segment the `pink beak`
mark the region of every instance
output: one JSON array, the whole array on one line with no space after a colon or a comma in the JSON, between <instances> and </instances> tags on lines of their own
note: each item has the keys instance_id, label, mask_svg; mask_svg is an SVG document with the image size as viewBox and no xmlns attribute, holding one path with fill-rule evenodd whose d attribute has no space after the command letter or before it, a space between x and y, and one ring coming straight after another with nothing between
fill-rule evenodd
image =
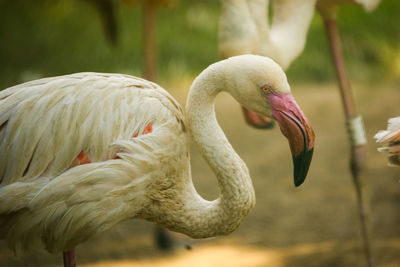
<instances>
[{"instance_id":1,"label":"pink beak","mask_svg":"<svg viewBox=\"0 0 400 267\"><path fill-rule=\"evenodd\" d=\"M294 180L295 186L301 185L304 181L307 175L309 167L311 162L315 140L315 135L308 120L299 107L291 94L280 94L272 92L266 95L270 103L272 111L272 115L278 123L283 134L288 140L292 154L294 167Z\"/></svg>"},{"instance_id":2,"label":"pink beak","mask_svg":"<svg viewBox=\"0 0 400 267\"><path fill-rule=\"evenodd\" d=\"M270 129L274 127L274 122L271 118L262 116L255 112L242 107L243 114L245 118L247 124L253 127L260 129Z\"/></svg>"}]
</instances>

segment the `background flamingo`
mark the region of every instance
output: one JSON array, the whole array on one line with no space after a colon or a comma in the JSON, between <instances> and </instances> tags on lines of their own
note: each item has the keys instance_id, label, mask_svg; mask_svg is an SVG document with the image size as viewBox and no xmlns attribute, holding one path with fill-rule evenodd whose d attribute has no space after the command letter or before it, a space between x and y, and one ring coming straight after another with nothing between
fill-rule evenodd
<instances>
[{"instance_id":1,"label":"background flamingo","mask_svg":"<svg viewBox=\"0 0 400 267\"><path fill-rule=\"evenodd\" d=\"M364 182L366 179L366 172L367 142L366 135L363 123L363 118L358 110L354 99L350 81L346 68L342 50L339 32L336 21L339 8L339 5L345 3L362 4L366 10L371 10L379 4L380 0L346 0L336 1L320 0L317 4L317 8L323 19L332 58L334 65L345 116L346 125L350 147L350 170L355 188L359 216L361 224L361 231L363 239L363 246L368 266L373 267L375 264L371 242L371 237L369 228L368 217L369 204L365 201Z\"/></svg>"},{"instance_id":2,"label":"background flamingo","mask_svg":"<svg viewBox=\"0 0 400 267\"><path fill-rule=\"evenodd\" d=\"M268 15L269 0L221 0L221 10L219 30L219 51L222 58L249 53L257 54L273 58L283 69L287 69L293 60L303 51L306 39L307 30L313 16L315 0L310 0L274 1L274 15L270 26ZM271 120L250 111L243 109L246 121L251 125L258 128L271 128L273 124Z\"/></svg>"},{"instance_id":3,"label":"background flamingo","mask_svg":"<svg viewBox=\"0 0 400 267\"><path fill-rule=\"evenodd\" d=\"M189 93L186 119L178 103L164 90L156 84L130 76L118 74L82 73L38 80L15 86L0 92L0 175L1 179L0 196L0 238L5 239L12 248L28 248L39 240L49 252L64 251L65 266L75 266L74 249L76 245L126 219L140 218L155 222L172 230L184 233L195 238L201 238L229 233L236 229L255 203L254 191L246 165L233 150L216 120L213 106L215 96L221 91L227 91L244 106L265 116L275 116L283 134L288 138L293 157L295 186L301 185L306 177L314 146L314 135L310 125L291 95L285 74L275 62L265 57L248 55L231 58L211 65L196 78ZM191 178L187 134L189 130L202 154L216 175L221 192L220 197L213 201L204 200L195 190Z\"/></svg>"},{"instance_id":4,"label":"background flamingo","mask_svg":"<svg viewBox=\"0 0 400 267\"><path fill-rule=\"evenodd\" d=\"M388 156L388 164L391 166L400 166L400 117L396 117L388 120L388 125L387 130L382 130L377 133L374 137L378 143L388 143L383 147L377 149L381 152L386 152Z\"/></svg>"},{"instance_id":5,"label":"background flamingo","mask_svg":"<svg viewBox=\"0 0 400 267\"><path fill-rule=\"evenodd\" d=\"M290 65L300 54L304 48L307 32L316 6L324 21L334 63L345 113L347 127L351 146L350 157L351 171L356 191L358 208L361 222L361 230L363 235L365 252L369 266L373 266L373 261L367 219L367 204L364 199L362 185L363 179L366 154L366 141L362 118L358 112L355 104L341 49L340 39L336 23L336 18L339 5L345 3L361 4L368 11L373 9L379 4L380 0L367 0L363 1L341 0L307 0L277 0L273 1L274 14L270 25L268 15L269 0L229 0L231 1L222 0L221 25L220 30L227 33L220 35L220 42L224 43L235 37L243 43L246 36L237 34L241 31L227 31L223 24L228 24L239 29L245 25L249 26L249 32L253 32L254 24L258 33L258 38L252 36L246 41L258 47L254 50L258 54L271 57L286 70ZM260 129L260 124L268 119L245 110L246 122ZM235 12L231 11L229 17L224 9L235 9ZM222 38L228 34L233 35L228 38ZM220 46L221 51L226 45ZM242 3L240 9L238 3Z\"/></svg>"}]
</instances>

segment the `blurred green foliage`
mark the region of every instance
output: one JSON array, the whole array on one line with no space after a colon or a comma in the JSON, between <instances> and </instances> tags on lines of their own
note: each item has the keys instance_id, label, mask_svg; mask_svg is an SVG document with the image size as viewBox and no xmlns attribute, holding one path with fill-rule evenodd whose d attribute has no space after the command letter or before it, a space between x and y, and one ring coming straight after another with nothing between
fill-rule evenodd
<instances>
[{"instance_id":1,"label":"blurred green foliage","mask_svg":"<svg viewBox=\"0 0 400 267\"><path fill-rule=\"evenodd\" d=\"M400 1L394 0L382 0L381 4L372 13L366 13L360 6L348 4L341 6L338 18L338 25L342 40L342 44L346 63L352 79L370 82L374 80L393 79L400 79L400 19L397 14L400 10ZM334 74L322 20L318 13L316 14L311 24L304 53L294 62L288 72L289 76L296 80L319 81L329 80L334 78Z\"/></svg>"},{"instance_id":2,"label":"blurred green foliage","mask_svg":"<svg viewBox=\"0 0 400 267\"><path fill-rule=\"evenodd\" d=\"M105 37L100 15L88 0L37 0L33 1L19 0L0 0L0 83L0 88L43 76L51 76L83 71L118 72L140 76L143 68L142 29L142 17L141 6L128 1L115 1L118 27L118 42L116 46L112 46ZM184 75L194 76L211 63L218 60L217 39L219 8L219 0L180 0L168 7L160 7L157 14L158 64L159 79L166 80L175 79ZM345 55L352 78L369 81L377 79L397 79L400 75L400 20L397 15L400 10L400 0L383 0L380 6L373 13L367 14L359 6L347 5L342 7L339 16L339 25L342 36ZM288 71L288 75L291 80L312 82L333 80L334 76L321 18L316 14L312 22L305 51L292 65Z\"/></svg>"}]
</instances>

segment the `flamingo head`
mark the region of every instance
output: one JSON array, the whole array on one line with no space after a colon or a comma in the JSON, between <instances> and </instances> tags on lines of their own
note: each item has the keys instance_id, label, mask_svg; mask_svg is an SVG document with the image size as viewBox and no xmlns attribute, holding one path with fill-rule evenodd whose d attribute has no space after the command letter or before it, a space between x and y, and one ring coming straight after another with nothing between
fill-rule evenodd
<instances>
[{"instance_id":1,"label":"flamingo head","mask_svg":"<svg viewBox=\"0 0 400 267\"><path fill-rule=\"evenodd\" d=\"M236 75L230 75L231 80L227 82L227 86L233 96L244 108L263 116L275 119L279 126L282 133L288 140L292 155L294 167L294 182L295 186L301 185L306 178L313 154L313 149L315 141L315 136L312 127L293 97L285 74L279 65L269 58L260 56L250 55L245 55L229 58L233 64L229 64L235 71ZM265 120L259 124L266 126Z\"/></svg>"}]
</instances>

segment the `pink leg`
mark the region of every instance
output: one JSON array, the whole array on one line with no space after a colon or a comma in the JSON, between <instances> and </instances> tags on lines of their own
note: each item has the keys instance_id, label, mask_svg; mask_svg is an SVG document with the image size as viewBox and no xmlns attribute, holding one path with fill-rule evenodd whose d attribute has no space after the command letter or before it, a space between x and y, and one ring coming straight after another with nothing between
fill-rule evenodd
<instances>
[{"instance_id":1,"label":"pink leg","mask_svg":"<svg viewBox=\"0 0 400 267\"><path fill-rule=\"evenodd\" d=\"M361 226L361 231L364 244L364 250L367 262L367 266L371 267L375 266L372 247L372 243L368 220L368 203L365 199L363 186L366 181L366 163L367 149L366 142L356 143L355 131L351 129L349 125L356 120L354 118L360 118L355 103L350 83L343 56L341 42L336 19L338 9L334 5L325 7L327 8L325 10L322 4L319 10L323 18L328 39L331 53L334 64L345 115L351 147L350 156L350 168L355 188L359 215Z\"/></svg>"},{"instance_id":2,"label":"pink leg","mask_svg":"<svg viewBox=\"0 0 400 267\"><path fill-rule=\"evenodd\" d=\"M63 253L63 257L64 267L76 267L75 249L70 249L72 250L64 251Z\"/></svg>"}]
</instances>

